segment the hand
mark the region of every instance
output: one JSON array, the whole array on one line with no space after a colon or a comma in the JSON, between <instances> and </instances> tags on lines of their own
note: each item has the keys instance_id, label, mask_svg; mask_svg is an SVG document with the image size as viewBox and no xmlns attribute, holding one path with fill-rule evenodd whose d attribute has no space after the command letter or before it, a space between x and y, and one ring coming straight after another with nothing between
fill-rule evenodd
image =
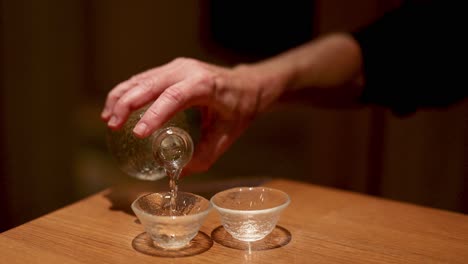
<instances>
[{"instance_id":1,"label":"hand","mask_svg":"<svg viewBox=\"0 0 468 264\"><path fill-rule=\"evenodd\" d=\"M143 138L148 136L160 127L178 112L193 106L200 107L202 114L202 135L199 143L196 147L192 160L184 169L184 174L205 171L215 162L242 133L265 104L261 102L264 98L264 90L256 74L245 67L239 67L230 69L204 63L193 59L179 58L165 65L147 71L137 75L119 84L109 93L101 116L111 129L119 129L125 122L131 112L153 101L155 101L148 109L136 126L133 131L136 136Z\"/></svg>"}]
</instances>

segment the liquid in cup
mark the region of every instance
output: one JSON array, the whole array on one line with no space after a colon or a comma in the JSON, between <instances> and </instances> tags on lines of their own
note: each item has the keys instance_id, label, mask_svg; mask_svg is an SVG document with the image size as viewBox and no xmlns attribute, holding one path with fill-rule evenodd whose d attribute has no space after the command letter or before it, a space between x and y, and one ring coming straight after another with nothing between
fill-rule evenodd
<instances>
[{"instance_id":1,"label":"liquid in cup","mask_svg":"<svg viewBox=\"0 0 468 264\"><path fill-rule=\"evenodd\" d=\"M153 193L141 196L132 203L131 207L149 235L152 239L155 246L165 249L178 249L189 245L190 241L196 236L204 220L212 207L211 203L207 199L195 194L184 192L178 192L176 200L176 208L171 207L171 193Z\"/></svg>"}]
</instances>

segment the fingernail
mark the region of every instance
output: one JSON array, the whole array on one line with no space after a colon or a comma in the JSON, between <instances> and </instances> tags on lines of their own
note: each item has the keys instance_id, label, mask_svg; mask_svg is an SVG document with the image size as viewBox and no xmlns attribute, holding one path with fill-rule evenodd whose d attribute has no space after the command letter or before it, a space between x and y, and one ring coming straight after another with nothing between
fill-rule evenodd
<instances>
[{"instance_id":1,"label":"fingernail","mask_svg":"<svg viewBox=\"0 0 468 264\"><path fill-rule=\"evenodd\" d=\"M105 119L109 117L110 111L108 109L104 109L101 114L101 117Z\"/></svg>"},{"instance_id":2,"label":"fingernail","mask_svg":"<svg viewBox=\"0 0 468 264\"><path fill-rule=\"evenodd\" d=\"M108 112L103 112L102 111L101 118L105 120L109 118L110 113Z\"/></svg>"},{"instance_id":3,"label":"fingernail","mask_svg":"<svg viewBox=\"0 0 468 264\"><path fill-rule=\"evenodd\" d=\"M145 123L140 123L134 128L133 132L138 135L140 136L144 136L146 131L147 131L147 124Z\"/></svg>"},{"instance_id":4,"label":"fingernail","mask_svg":"<svg viewBox=\"0 0 468 264\"><path fill-rule=\"evenodd\" d=\"M112 116L108 123L109 126L116 126L118 123L118 118L116 116Z\"/></svg>"}]
</instances>

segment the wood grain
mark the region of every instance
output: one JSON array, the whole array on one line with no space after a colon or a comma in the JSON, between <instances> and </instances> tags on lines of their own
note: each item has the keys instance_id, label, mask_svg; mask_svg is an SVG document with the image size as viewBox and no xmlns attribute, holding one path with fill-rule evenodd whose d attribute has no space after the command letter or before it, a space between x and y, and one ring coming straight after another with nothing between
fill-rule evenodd
<instances>
[{"instance_id":1,"label":"wood grain","mask_svg":"<svg viewBox=\"0 0 468 264\"><path fill-rule=\"evenodd\" d=\"M144 231L134 215L125 210L119 210L109 193L111 189L102 192L23 225L0 234L0 263L157 263L161 262L180 263L375 263L468 263L468 216L461 214L407 204L286 180L274 180L264 185L285 190L291 197L292 203L283 213L278 225L292 236L287 244L262 250L256 250L263 248L252 246L249 251L246 247L227 247L215 241L210 249L200 254L181 258L165 258L143 254L132 248L132 241ZM213 210L200 230L208 236L221 225L217 213Z\"/></svg>"}]
</instances>

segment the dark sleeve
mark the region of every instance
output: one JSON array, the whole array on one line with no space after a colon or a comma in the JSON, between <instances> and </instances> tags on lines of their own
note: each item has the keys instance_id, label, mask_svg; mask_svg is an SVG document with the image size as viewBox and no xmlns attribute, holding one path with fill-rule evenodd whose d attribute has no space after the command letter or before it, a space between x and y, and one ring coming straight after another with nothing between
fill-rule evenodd
<instances>
[{"instance_id":1,"label":"dark sleeve","mask_svg":"<svg viewBox=\"0 0 468 264\"><path fill-rule=\"evenodd\" d=\"M406 3L400 8L387 14L375 23L354 34L362 50L366 84L361 99L363 103L377 104L390 108L396 115L404 115L409 114L421 108L445 107L463 99L467 96L467 87L465 78L466 60L466 42L461 44L467 29L462 28L461 19L461 6L456 6L452 1L426 2L422 4Z\"/></svg>"}]
</instances>

